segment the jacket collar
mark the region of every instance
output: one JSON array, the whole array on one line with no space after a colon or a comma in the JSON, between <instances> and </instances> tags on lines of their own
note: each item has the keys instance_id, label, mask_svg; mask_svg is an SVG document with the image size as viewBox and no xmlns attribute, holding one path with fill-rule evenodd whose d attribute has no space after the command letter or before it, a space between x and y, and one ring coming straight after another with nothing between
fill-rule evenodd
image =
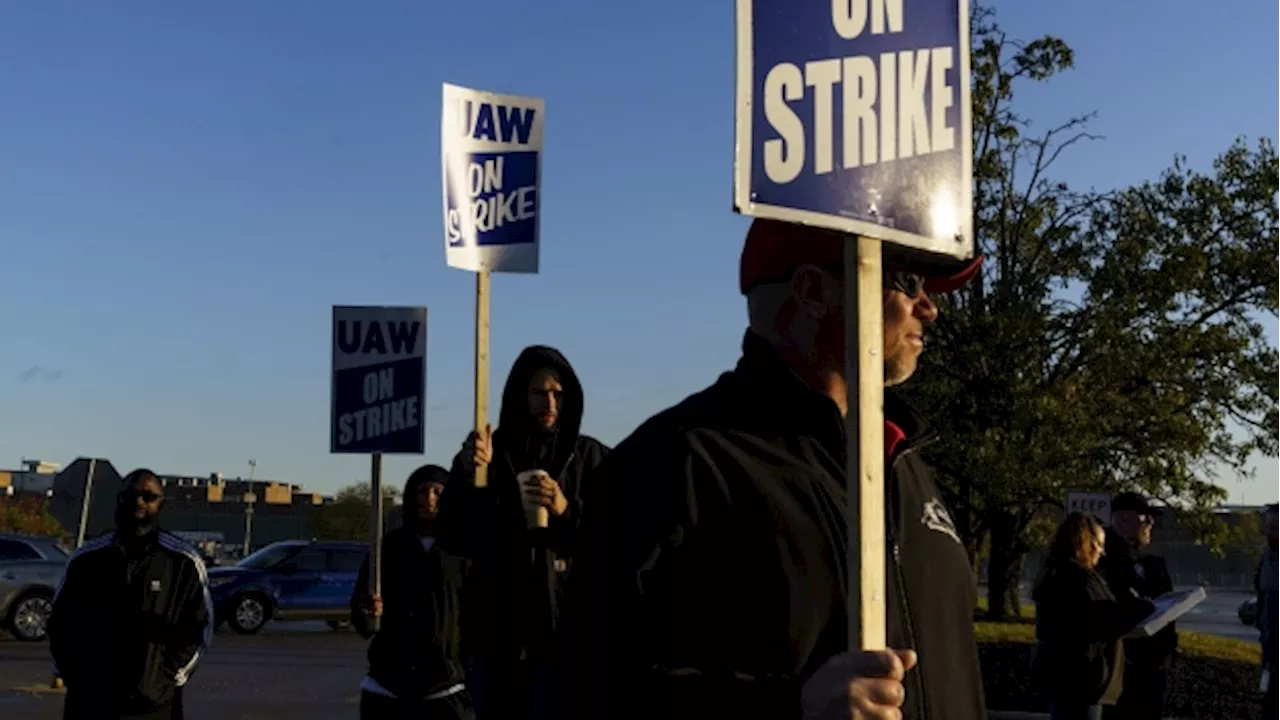
<instances>
[{"instance_id":1,"label":"jacket collar","mask_svg":"<svg viewBox=\"0 0 1280 720\"><path fill-rule=\"evenodd\" d=\"M812 388L785 364L780 355L765 339L748 329L743 340L743 353L735 372L748 387L749 396L741 400L760 404L762 411L783 420L792 430L812 435L830 449L838 447L841 456L847 448L844 419L834 401ZM886 387L884 391L884 418L903 432L904 437L898 447L898 452L917 448L935 440L938 434L919 412L895 389Z\"/></svg>"}]
</instances>

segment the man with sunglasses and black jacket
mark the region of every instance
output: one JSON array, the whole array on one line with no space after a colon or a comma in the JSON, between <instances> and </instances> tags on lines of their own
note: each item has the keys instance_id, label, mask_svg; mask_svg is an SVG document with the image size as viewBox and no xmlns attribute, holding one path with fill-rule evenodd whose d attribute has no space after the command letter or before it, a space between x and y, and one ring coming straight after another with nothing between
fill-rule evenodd
<instances>
[{"instance_id":1,"label":"man with sunglasses and black jacket","mask_svg":"<svg viewBox=\"0 0 1280 720\"><path fill-rule=\"evenodd\" d=\"M152 471L140 468L126 475L116 501L116 530L86 543L72 555L55 595L48 635L57 673L67 687L64 720L181 720L183 714L182 692L212 638L214 615L205 566L196 550L158 527L158 517L164 503L162 484Z\"/></svg>"},{"instance_id":2,"label":"man with sunglasses and black jacket","mask_svg":"<svg viewBox=\"0 0 1280 720\"><path fill-rule=\"evenodd\" d=\"M575 660L570 712L580 720L636 718L692 719L740 717L851 719L903 717L913 720L986 720L973 622L975 586L964 545L919 450L937 435L890 387L885 390L888 651L848 653L847 552L843 254L845 235L767 220L755 220L746 239L739 274L751 321L738 365L710 387L650 419L614 450L586 483L575 567L566 596L566 654ZM913 374L924 345L924 330L939 313L929 294L958 289L979 273L980 262L950 263L887 256L883 300L885 385L897 385Z\"/></svg>"}]
</instances>

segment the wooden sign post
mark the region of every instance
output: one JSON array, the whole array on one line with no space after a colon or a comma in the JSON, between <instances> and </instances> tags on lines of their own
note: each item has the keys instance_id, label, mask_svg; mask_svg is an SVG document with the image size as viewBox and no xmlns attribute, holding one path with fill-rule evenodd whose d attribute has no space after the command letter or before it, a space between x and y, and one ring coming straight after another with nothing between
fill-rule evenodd
<instances>
[{"instance_id":1,"label":"wooden sign post","mask_svg":"<svg viewBox=\"0 0 1280 720\"><path fill-rule=\"evenodd\" d=\"M845 241L844 257L845 279L845 362L847 390L846 435L848 443L846 462L847 494L846 515L848 527L860 529L851 539L847 557L850 586L848 616L859 620L849 623L849 648L881 649L886 646L885 608L886 576L886 544L883 529L885 525L883 392L883 356L882 243L874 238L850 235Z\"/></svg>"},{"instance_id":2,"label":"wooden sign post","mask_svg":"<svg viewBox=\"0 0 1280 720\"><path fill-rule=\"evenodd\" d=\"M488 390L490 346L490 271L484 270L476 273L476 314L474 400L474 419L475 431L480 435L484 434L488 425ZM474 477L474 485L478 488L487 487L487 467L476 466Z\"/></svg>"}]
</instances>

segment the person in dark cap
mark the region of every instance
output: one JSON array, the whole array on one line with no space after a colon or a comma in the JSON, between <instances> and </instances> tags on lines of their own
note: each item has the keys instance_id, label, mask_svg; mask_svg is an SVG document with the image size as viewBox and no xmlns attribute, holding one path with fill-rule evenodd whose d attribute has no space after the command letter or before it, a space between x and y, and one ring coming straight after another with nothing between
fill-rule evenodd
<instances>
[{"instance_id":1,"label":"person in dark cap","mask_svg":"<svg viewBox=\"0 0 1280 720\"><path fill-rule=\"evenodd\" d=\"M1116 597L1152 599L1173 591L1173 583L1164 558L1149 552L1153 528L1161 510L1151 505L1147 498L1135 492L1121 492L1111 502L1111 525L1107 534L1106 551L1099 568ZM1151 637L1124 640L1125 663L1122 692L1116 704L1105 709L1105 717L1110 719L1141 720L1159 720L1163 717L1164 699L1169 674L1176 655L1178 640L1173 622Z\"/></svg>"},{"instance_id":2,"label":"person in dark cap","mask_svg":"<svg viewBox=\"0 0 1280 720\"><path fill-rule=\"evenodd\" d=\"M436 524L439 499L450 474L439 465L425 465L411 473L403 490L403 525L382 537L381 595L371 596L368 591L369 565L367 558L360 571L351 604L353 625L364 638L373 638L368 651L369 671L361 686L360 720L396 720L411 718L431 718L435 720L469 720L474 717L460 652L459 594L464 562L436 547ZM379 616L380 626L375 633L370 620Z\"/></svg>"},{"instance_id":3,"label":"person in dark cap","mask_svg":"<svg viewBox=\"0 0 1280 720\"><path fill-rule=\"evenodd\" d=\"M886 252L883 282L883 334L886 496L887 629L890 651L849 652L846 499L845 375L844 234L756 219L747 234L740 265L740 288L747 302L749 324L738 365L709 387L649 419L614 450L586 485L575 569L566 593L566 654L574 659L572 702L562 716L588 720L633 718L907 718L911 720L986 720L972 616L976 600L975 582L961 536L920 452L938 433L893 389L914 374L928 327L939 315L933 296L960 288L978 274L981 262L931 263Z\"/></svg>"},{"instance_id":4,"label":"person in dark cap","mask_svg":"<svg viewBox=\"0 0 1280 720\"><path fill-rule=\"evenodd\" d=\"M64 720L180 720L183 716L183 690L212 639L214 615L205 566L196 549L158 527L164 500L163 486L153 471L139 468L126 475L116 503L114 531L84 544L71 557L56 592L48 634L57 674L67 687Z\"/></svg>"}]
</instances>

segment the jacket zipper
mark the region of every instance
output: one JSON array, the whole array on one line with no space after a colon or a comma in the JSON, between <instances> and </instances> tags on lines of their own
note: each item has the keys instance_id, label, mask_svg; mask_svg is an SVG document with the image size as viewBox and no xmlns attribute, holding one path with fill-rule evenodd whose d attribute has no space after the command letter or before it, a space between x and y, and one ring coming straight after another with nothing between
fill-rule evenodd
<instances>
[{"instance_id":1,"label":"jacket zipper","mask_svg":"<svg viewBox=\"0 0 1280 720\"><path fill-rule=\"evenodd\" d=\"M900 554L898 518L901 505L900 490L895 487L893 496L894 500L890 522L891 542L898 599L902 609L903 628L910 648L919 652L911 609L906 590ZM919 658L915 669L916 687L916 705L919 712L918 720L925 720L929 718L922 658ZM893 459L889 470L895 471L902 458L915 451L918 446L906 448Z\"/></svg>"}]
</instances>

